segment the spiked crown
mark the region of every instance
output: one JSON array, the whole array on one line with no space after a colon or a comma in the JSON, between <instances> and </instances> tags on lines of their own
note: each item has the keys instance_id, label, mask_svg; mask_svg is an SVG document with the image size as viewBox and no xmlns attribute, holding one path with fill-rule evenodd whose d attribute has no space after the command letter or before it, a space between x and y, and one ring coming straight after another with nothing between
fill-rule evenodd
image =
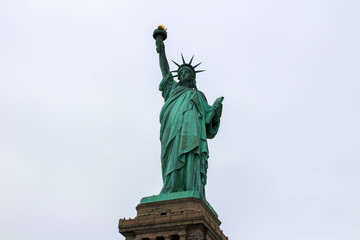
<instances>
[{"instance_id":1,"label":"spiked crown","mask_svg":"<svg viewBox=\"0 0 360 240\"><path fill-rule=\"evenodd\" d=\"M172 60L173 63L177 65L178 69L178 70L171 71L171 72L175 72L178 74L173 77L177 77L179 72L185 67L186 67L192 70L194 74L195 77L196 75L196 73L202 72L206 70L195 70L195 68L199 66L201 63L201 62L197 64L194 66L191 65L192 61L194 57L193 55L191 59L189 62L190 63L186 63L184 58L182 53L181 55L183 64L181 64L181 65Z\"/></svg>"}]
</instances>

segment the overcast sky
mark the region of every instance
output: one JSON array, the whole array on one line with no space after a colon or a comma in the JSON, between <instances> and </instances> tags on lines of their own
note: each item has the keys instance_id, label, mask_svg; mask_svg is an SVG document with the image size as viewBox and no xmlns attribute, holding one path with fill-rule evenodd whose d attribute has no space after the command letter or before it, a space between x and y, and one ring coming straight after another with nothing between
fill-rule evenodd
<instances>
[{"instance_id":1,"label":"overcast sky","mask_svg":"<svg viewBox=\"0 0 360 240\"><path fill-rule=\"evenodd\" d=\"M0 0L0 240L111 240L124 239L117 231L118 218L136 217L136 207L142 197L158 194L162 186L160 158L159 115L163 101L157 86L162 78L152 33L159 23L168 27L168 38L165 42L168 58L180 62L182 52L187 60L194 54L194 63L202 62L201 69L207 70L197 76L197 85L211 103L218 97L225 96L221 126L217 137L209 141L210 155L206 192L208 200L217 212L225 234L232 240L360 240L360 234L360 30L360 2L343 0L267 1L263 0L241 1L139 1L32 0L28 1Z\"/></svg>"}]
</instances>

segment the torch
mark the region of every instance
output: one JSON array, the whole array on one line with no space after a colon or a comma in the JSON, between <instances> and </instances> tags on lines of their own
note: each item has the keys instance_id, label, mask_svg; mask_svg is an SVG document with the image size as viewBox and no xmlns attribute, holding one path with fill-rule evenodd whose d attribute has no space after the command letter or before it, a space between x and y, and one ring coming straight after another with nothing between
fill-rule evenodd
<instances>
[{"instance_id":1,"label":"torch","mask_svg":"<svg viewBox=\"0 0 360 240\"><path fill-rule=\"evenodd\" d=\"M163 26L165 25L160 25L157 27L158 28L154 30L153 34L153 38L156 40L161 38L161 42L162 41L166 40L167 36L167 34L166 30L168 30Z\"/></svg>"},{"instance_id":2,"label":"torch","mask_svg":"<svg viewBox=\"0 0 360 240\"><path fill-rule=\"evenodd\" d=\"M166 30L168 30L163 26L165 25L160 25L156 28L158 29L155 29L153 33L153 37L156 41L157 44L155 45L159 46L158 43L160 41L162 42L166 40L167 36L167 34ZM161 50L157 48L157 52L159 53L160 51Z\"/></svg>"}]
</instances>

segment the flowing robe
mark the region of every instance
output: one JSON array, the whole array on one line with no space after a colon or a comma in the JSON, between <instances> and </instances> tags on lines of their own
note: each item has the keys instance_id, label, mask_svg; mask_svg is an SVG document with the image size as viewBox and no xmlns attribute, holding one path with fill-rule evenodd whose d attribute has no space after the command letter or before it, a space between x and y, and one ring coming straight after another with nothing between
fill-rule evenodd
<instances>
[{"instance_id":1,"label":"flowing robe","mask_svg":"<svg viewBox=\"0 0 360 240\"><path fill-rule=\"evenodd\" d=\"M163 186L161 193L166 193L186 191L195 191L199 193L201 198L205 199L205 192L206 176L208 165L209 150L208 149L207 138L213 138L217 133L220 123L220 119L211 118L214 114L211 106L209 106L203 93L195 89L184 87L174 81L173 77L170 72L161 82L159 88L164 98L165 102L160 114L160 119L161 127L160 131L161 149L161 155Z\"/></svg>"}]
</instances>

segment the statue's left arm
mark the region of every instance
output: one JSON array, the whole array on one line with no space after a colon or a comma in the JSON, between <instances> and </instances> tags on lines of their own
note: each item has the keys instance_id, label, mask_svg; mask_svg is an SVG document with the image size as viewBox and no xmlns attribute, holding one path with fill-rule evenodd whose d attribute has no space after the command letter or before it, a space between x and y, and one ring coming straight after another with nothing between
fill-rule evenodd
<instances>
[{"instance_id":1,"label":"statue's left arm","mask_svg":"<svg viewBox=\"0 0 360 240\"><path fill-rule=\"evenodd\" d=\"M224 98L225 97L221 97L217 99L216 99L213 105L214 106L210 106L206 117L206 124L207 138L211 139L215 137L219 128L220 124L220 120L222 113L222 109L223 107L222 102Z\"/></svg>"}]
</instances>

